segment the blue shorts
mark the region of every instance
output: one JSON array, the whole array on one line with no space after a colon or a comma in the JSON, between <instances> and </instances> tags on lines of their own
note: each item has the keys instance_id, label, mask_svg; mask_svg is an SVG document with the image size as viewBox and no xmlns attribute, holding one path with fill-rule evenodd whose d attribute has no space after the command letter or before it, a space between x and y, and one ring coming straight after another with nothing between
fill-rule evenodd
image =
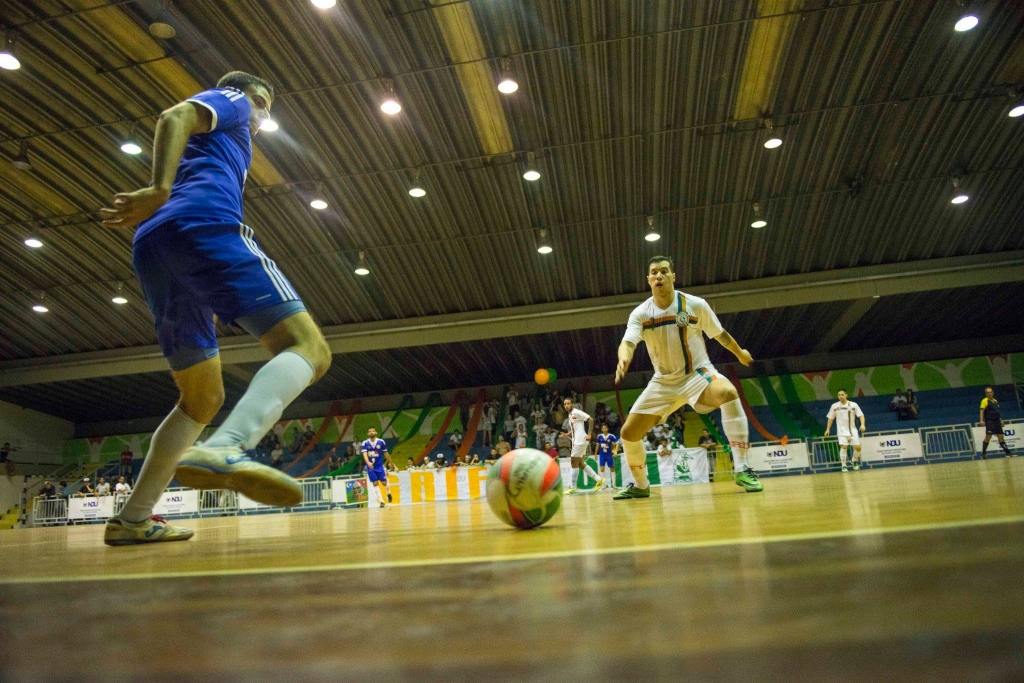
<instances>
[{"instance_id":1,"label":"blue shorts","mask_svg":"<svg viewBox=\"0 0 1024 683\"><path fill-rule=\"evenodd\" d=\"M606 453L602 451L603 452L599 452L599 468L607 466L614 469L614 455L610 451Z\"/></svg>"},{"instance_id":2,"label":"blue shorts","mask_svg":"<svg viewBox=\"0 0 1024 683\"><path fill-rule=\"evenodd\" d=\"M371 484L379 482L388 483L386 471L382 469L378 470L372 469L367 469L366 473Z\"/></svg>"},{"instance_id":3,"label":"blue shorts","mask_svg":"<svg viewBox=\"0 0 1024 683\"><path fill-rule=\"evenodd\" d=\"M135 242L133 249L134 268L154 318L155 328L161 349L173 370L182 370L219 354L213 318L215 314L223 323L236 323L257 338L262 337L276 323L306 309L294 289L272 260L263 253L249 227L242 224L214 225L179 228L173 221L154 228Z\"/></svg>"}]
</instances>

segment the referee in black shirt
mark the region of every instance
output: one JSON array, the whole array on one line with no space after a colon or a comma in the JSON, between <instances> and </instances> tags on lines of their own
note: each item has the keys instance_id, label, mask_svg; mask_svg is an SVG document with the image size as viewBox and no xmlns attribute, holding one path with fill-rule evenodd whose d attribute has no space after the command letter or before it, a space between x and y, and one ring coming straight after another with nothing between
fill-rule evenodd
<instances>
[{"instance_id":1,"label":"referee in black shirt","mask_svg":"<svg viewBox=\"0 0 1024 683\"><path fill-rule=\"evenodd\" d=\"M1006 445L1004 437L1002 420L998 401L994 396L994 391L991 386L985 388L985 396L980 403L980 421L985 425L985 434L982 447L982 458L987 459L986 453L992 434L996 435L1000 445L1008 457L1013 455Z\"/></svg>"}]
</instances>

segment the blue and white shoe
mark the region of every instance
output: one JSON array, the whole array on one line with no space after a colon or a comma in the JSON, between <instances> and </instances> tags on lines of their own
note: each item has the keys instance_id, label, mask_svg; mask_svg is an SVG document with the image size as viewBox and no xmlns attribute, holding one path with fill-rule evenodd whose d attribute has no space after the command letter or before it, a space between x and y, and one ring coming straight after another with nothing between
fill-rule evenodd
<instances>
[{"instance_id":1,"label":"blue and white shoe","mask_svg":"<svg viewBox=\"0 0 1024 683\"><path fill-rule=\"evenodd\" d=\"M186 540L190 539L194 534L193 530L172 526L162 518L155 515L144 521L137 523L131 523L116 516L107 520L104 536L104 544L115 546Z\"/></svg>"},{"instance_id":2,"label":"blue and white shoe","mask_svg":"<svg viewBox=\"0 0 1024 683\"><path fill-rule=\"evenodd\" d=\"M300 483L280 470L254 462L239 446L213 447L198 445L184 451L174 476L181 484L190 488L207 490L222 489L234 490L259 503L285 507L297 505L303 501L303 493Z\"/></svg>"}]
</instances>

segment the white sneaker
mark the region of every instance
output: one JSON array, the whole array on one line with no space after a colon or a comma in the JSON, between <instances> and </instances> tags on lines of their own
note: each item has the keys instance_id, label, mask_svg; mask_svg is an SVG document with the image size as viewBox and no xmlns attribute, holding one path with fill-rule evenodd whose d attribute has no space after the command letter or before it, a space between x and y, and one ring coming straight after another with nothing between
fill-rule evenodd
<instances>
[{"instance_id":1,"label":"white sneaker","mask_svg":"<svg viewBox=\"0 0 1024 683\"><path fill-rule=\"evenodd\" d=\"M151 543L169 541L181 541L190 539L194 534L192 530L170 525L162 518L155 515L144 521L137 523L131 523L116 516L107 520L104 536L104 543L112 546Z\"/></svg>"},{"instance_id":2,"label":"white sneaker","mask_svg":"<svg viewBox=\"0 0 1024 683\"><path fill-rule=\"evenodd\" d=\"M259 503L284 507L298 505L303 501L303 492L300 484L290 476L276 469L253 461L238 446L218 447L206 447L198 445L185 450L178 465L175 476L182 485L196 489L229 489L238 492Z\"/></svg>"}]
</instances>

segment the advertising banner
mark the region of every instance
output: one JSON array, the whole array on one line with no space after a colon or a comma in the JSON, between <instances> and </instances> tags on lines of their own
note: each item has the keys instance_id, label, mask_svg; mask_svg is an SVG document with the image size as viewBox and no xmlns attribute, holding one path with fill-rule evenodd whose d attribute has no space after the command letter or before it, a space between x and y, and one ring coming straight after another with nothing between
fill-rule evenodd
<instances>
[{"instance_id":1,"label":"advertising banner","mask_svg":"<svg viewBox=\"0 0 1024 683\"><path fill-rule=\"evenodd\" d=\"M1010 450L1019 454L1024 447L1024 423L1004 423L1003 427L1004 439L1007 446ZM976 452L981 452L985 434L985 427L974 426L972 430ZM993 435L989 444L989 453L994 449L1001 452L997 441L997 437Z\"/></svg>"},{"instance_id":2,"label":"advertising banner","mask_svg":"<svg viewBox=\"0 0 1024 683\"><path fill-rule=\"evenodd\" d=\"M861 442L862 446L861 459L865 462L886 462L917 459L923 458L923 450L920 435L912 431L893 434L867 437L862 437Z\"/></svg>"},{"instance_id":3,"label":"advertising banner","mask_svg":"<svg viewBox=\"0 0 1024 683\"><path fill-rule=\"evenodd\" d=\"M792 441L785 445L779 444L768 444L753 446L748 450L748 465L756 471L763 472L805 469L810 468L810 460L806 443L801 441Z\"/></svg>"},{"instance_id":4,"label":"advertising banner","mask_svg":"<svg viewBox=\"0 0 1024 683\"><path fill-rule=\"evenodd\" d=\"M154 507L154 514L159 515L168 515L191 514L198 513L199 507L199 490L181 490L179 491L170 491L164 492Z\"/></svg>"},{"instance_id":5,"label":"advertising banner","mask_svg":"<svg viewBox=\"0 0 1024 683\"><path fill-rule=\"evenodd\" d=\"M559 464L563 485L563 491L573 487L572 478L571 458L559 458ZM584 468L580 468L578 475L578 479L575 484L577 489L580 491L592 490L597 482L588 476ZM584 461L590 465L596 473L598 470L598 463L593 457L587 456Z\"/></svg>"},{"instance_id":6,"label":"advertising banner","mask_svg":"<svg viewBox=\"0 0 1024 683\"><path fill-rule=\"evenodd\" d=\"M448 467L438 470L433 469L421 470L405 470L388 473L389 490L392 495L392 504L401 505L420 503L475 499L483 497L485 493L488 468L482 467ZM375 490L368 497L364 489L363 495L367 497L371 507L376 503L379 493ZM367 488L368 480L361 478L362 485Z\"/></svg>"},{"instance_id":7,"label":"advertising banner","mask_svg":"<svg viewBox=\"0 0 1024 683\"><path fill-rule=\"evenodd\" d=\"M670 456L658 456L658 467L661 485L673 485L709 482L708 458L705 448L691 448L673 449Z\"/></svg>"},{"instance_id":8,"label":"advertising banner","mask_svg":"<svg viewBox=\"0 0 1024 683\"><path fill-rule=\"evenodd\" d=\"M111 496L104 496L100 497L73 497L68 500L68 519L79 520L106 519L112 517L114 513L114 498Z\"/></svg>"},{"instance_id":9,"label":"advertising banner","mask_svg":"<svg viewBox=\"0 0 1024 683\"><path fill-rule=\"evenodd\" d=\"M354 505L368 502L367 483L367 479L363 477L350 479L336 479L332 480L332 501L337 504Z\"/></svg>"}]
</instances>

